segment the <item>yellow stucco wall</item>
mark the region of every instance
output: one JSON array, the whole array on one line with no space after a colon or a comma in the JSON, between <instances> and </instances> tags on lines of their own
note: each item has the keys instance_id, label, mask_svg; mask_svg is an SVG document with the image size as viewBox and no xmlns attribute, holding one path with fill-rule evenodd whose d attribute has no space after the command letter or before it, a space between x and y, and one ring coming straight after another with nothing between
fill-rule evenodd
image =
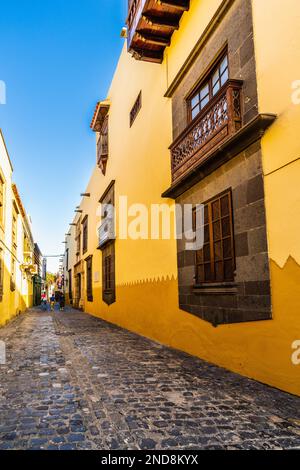
<instances>
[{"instance_id":1,"label":"yellow stucco wall","mask_svg":"<svg viewBox=\"0 0 300 470\"><path fill-rule=\"evenodd\" d=\"M276 122L270 129L262 141L263 161L266 191L266 203L268 222L270 253L271 258L282 268L290 255L300 264L300 245L299 241L300 225L300 192L299 187L300 165L300 141L299 137L300 115L300 99L298 104L293 104L293 83L300 80L300 3L296 0L288 0L283 4L281 0L253 0L253 7L259 102L259 112L274 112L278 117ZM272 21L268 21L271 13ZM300 81L297 89L300 90Z\"/></svg>"},{"instance_id":2,"label":"yellow stucco wall","mask_svg":"<svg viewBox=\"0 0 300 470\"><path fill-rule=\"evenodd\" d=\"M32 306L33 302L33 288L31 278L24 278L23 274L20 269L20 266L23 262L24 252L23 254L24 232L23 219L19 212L17 219L17 238L16 263L16 274L15 283L16 289L12 292L10 288L11 273L12 243L12 210L14 197L12 189L12 178L13 172L2 133L0 130L0 171L5 184L4 189L4 222L2 226L0 224L0 248L2 249L3 263L3 296L0 305L0 327L4 325L15 316Z\"/></svg>"},{"instance_id":3,"label":"yellow stucco wall","mask_svg":"<svg viewBox=\"0 0 300 470\"><path fill-rule=\"evenodd\" d=\"M273 313L274 320L216 327L178 309L176 241L116 240L116 303L109 307L101 301L101 253L97 248L96 227L101 219L96 213L99 199L112 179L116 181L115 186L117 210L119 196L128 195L128 203L166 203L159 195L170 185L170 158L168 148L172 140L171 117L171 101L162 96L221 2L216 0L192 0L190 12L184 14L179 31L174 34L171 47L167 51L164 63L160 66L136 61L129 56L124 47L108 96L111 102L110 117L110 148L106 177L102 175L99 169L95 169L87 189L92 198L84 198L81 204L83 215L89 214L89 249L85 256L93 254L93 269L99 273L99 282L94 282L94 303L84 301L86 311L141 334L247 376L290 392L300 395L300 367L292 364L292 343L300 337L300 295L299 242L299 197L297 163L266 178L266 196L268 235L270 245ZM297 42L299 11L299 1L291 1L296 10L294 20L282 21L281 0L253 0L254 23L260 107L260 112L276 112L280 117L263 140L264 172L268 173L300 155L297 128L300 109L292 106L290 98L290 81L299 78L299 39ZM129 112L140 90L143 94L143 106L133 126L129 129ZM68 245L70 251L69 266L75 265L74 231L72 227ZM287 66L280 68L279 76L275 79L280 63L285 63L287 49L289 59ZM274 36L283 42L279 48L274 47ZM268 21L272 10L272 22ZM285 83L289 91L284 91Z\"/></svg>"}]
</instances>

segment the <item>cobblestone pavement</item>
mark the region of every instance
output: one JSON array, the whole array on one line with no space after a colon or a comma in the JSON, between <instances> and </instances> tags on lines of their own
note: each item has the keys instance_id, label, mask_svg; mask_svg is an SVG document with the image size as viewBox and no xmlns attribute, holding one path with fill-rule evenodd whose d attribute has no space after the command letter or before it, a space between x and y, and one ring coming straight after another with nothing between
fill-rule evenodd
<instances>
[{"instance_id":1,"label":"cobblestone pavement","mask_svg":"<svg viewBox=\"0 0 300 470\"><path fill-rule=\"evenodd\" d=\"M172 350L97 319L72 310L54 314L34 310L18 318L0 331L0 340L6 341L7 353L7 364L0 367L0 449L227 449L284 449L300 448L300 399L239 376L182 353Z\"/></svg>"}]
</instances>

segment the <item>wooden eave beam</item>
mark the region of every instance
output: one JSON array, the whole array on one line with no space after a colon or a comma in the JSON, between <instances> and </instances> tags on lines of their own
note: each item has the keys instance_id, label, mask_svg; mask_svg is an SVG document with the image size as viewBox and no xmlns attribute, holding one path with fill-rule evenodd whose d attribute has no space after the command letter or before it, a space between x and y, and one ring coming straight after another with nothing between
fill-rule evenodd
<instances>
[{"instance_id":1,"label":"wooden eave beam","mask_svg":"<svg viewBox=\"0 0 300 470\"><path fill-rule=\"evenodd\" d=\"M143 18L150 26L152 25L160 27L167 27L172 29L175 30L179 29L179 19L177 18L172 18L164 16L156 16L149 13L145 13L144 15L143 13Z\"/></svg>"},{"instance_id":2,"label":"wooden eave beam","mask_svg":"<svg viewBox=\"0 0 300 470\"><path fill-rule=\"evenodd\" d=\"M166 37L158 36L147 33L138 32L137 35L137 39L143 41L148 44L155 45L159 46L166 47L170 45L170 38Z\"/></svg>"},{"instance_id":3,"label":"wooden eave beam","mask_svg":"<svg viewBox=\"0 0 300 470\"><path fill-rule=\"evenodd\" d=\"M162 63L163 59L163 51L159 52L157 51L152 51L149 49L144 49L133 47L132 46L130 51L135 59L154 63Z\"/></svg>"},{"instance_id":4,"label":"wooden eave beam","mask_svg":"<svg viewBox=\"0 0 300 470\"><path fill-rule=\"evenodd\" d=\"M93 131L96 132L100 132L105 117L109 111L110 105L107 100L105 101L97 103L97 107L94 114L92 122L90 126Z\"/></svg>"},{"instance_id":5,"label":"wooden eave beam","mask_svg":"<svg viewBox=\"0 0 300 470\"><path fill-rule=\"evenodd\" d=\"M170 7L171 7L180 11L188 11L189 9L189 0L184 1L182 0L157 0L157 3L163 6Z\"/></svg>"}]
</instances>

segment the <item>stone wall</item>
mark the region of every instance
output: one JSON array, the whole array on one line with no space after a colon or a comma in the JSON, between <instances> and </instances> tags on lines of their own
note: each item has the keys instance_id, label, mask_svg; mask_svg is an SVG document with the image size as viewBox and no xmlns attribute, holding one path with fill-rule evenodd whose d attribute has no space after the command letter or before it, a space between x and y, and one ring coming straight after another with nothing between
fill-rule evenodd
<instances>
[{"instance_id":1,"label":"stone wall","mask_svg":"<svg viewBox=\"0 0 300 470\"><path fill-rule=\"evenodd\" d=\"M221 167L178 198L177 203L182 204L200 204L228 189L232 190L234 236L235 244L236 268L234 283L230 284L218 285L216 289L195 288L195 251L185 251L185 244L183 240L178 241L179 302L180 308L215 324L271 319L270 280L263 184L260 143L256 143Z\"/></svg>"},{"instance_id":2,"label":"stone wall","mask_svg":"<svg viewBox=\"0 0 300 470\"><path fill-rule=\"evenodd\" d=\"M172 105L173 113L173 136L174 140L180 135L187 125L188 116L186 98L194 87L213 65L217 57L226 45L228 49L229 67L229 74L231 79L238 79L244 81L243 90L243 120L245 124L258 114L258 105L257 88L256 71L254 51L253 30L251 0L236 0L231 7L213 35L209 39L196 60L173 95Z\"/></svg>"}]
</instances>

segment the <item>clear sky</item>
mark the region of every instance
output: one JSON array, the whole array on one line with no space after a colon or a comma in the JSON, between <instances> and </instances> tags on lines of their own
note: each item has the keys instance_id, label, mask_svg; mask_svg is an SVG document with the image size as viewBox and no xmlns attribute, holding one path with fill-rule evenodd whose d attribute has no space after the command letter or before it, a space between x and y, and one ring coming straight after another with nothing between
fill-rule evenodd
<instances>
[{"instance_id":1,"label":"clear sky","mask_svg":"<svg viewBox=\"0 0 300 470\"><path fill-rule=\"evenodd\" d=\"M6 83L7 93L7 105L0 105L0 123L14 168L14 179L17 184L25 206L32 219L34 235L45 255L58 254L64 250L63 239L69 224L73 220L75 206L80 203L80 192L84 191L95 163L95 137L89 126L97 101L105 98L124 40L119 37L125 22L127 10L127 0L16 0L1 2L0 29L0 79ZM57 269L53 262L48 265L51 270Z\"/></svg>"}]
</instances>

